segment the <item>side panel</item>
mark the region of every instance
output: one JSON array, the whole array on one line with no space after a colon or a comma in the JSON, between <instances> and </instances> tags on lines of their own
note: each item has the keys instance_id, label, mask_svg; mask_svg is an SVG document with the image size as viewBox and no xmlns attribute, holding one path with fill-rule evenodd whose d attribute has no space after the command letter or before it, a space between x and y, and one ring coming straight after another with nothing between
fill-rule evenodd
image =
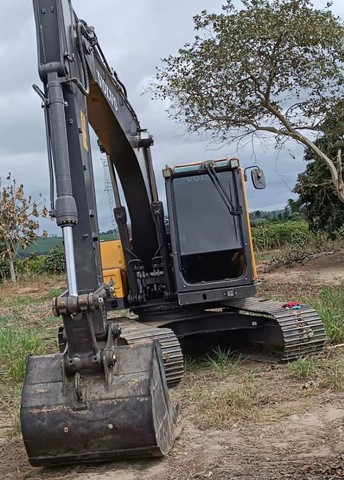
<instances>
[{"instance_id":1,"label":"side panel","mask_svg":"<svg viewBox=\"0 0 344 480\"><path fill-rule=\"evenodd\" d=\"M103 271L104 269L119 268L125 268L124 256L121 241L119 240L111 240L109 241L104 241L100 242L101 253L102 265Z\"/></svg>"},{"instance_id":2,"label":"side panel","mask_svg":"<svg viewBox=\"0 0 344 480\"><path fill-rule=\"evenodd\" d=\"M114 296L117 298L122 298L126 296L128 292L127 284L127 280L125 268L125 261L123 253L122 245L120 240L108 241L100 242L101 258L103 274L103 279L105 283L109 283L111 280L114 284Z\"/></svg>"},{"instance_id":3,"label":"side panel","mask_svg":"<svg viewBox=\"0 0 344 480\"><path fill-rule=\"evenodd\" d=\"M247 197L246 186L244 176L244 172L242 168L240 168L241 181L244 201L244 210L246 218L246 222L245 223L247 228L248 236L249 247L251 256L252 267L253 277L255 281L258 277L257 273L255 257L253 245L253 240L250 221L248 201Z\"/></svg>"}]
</instances>

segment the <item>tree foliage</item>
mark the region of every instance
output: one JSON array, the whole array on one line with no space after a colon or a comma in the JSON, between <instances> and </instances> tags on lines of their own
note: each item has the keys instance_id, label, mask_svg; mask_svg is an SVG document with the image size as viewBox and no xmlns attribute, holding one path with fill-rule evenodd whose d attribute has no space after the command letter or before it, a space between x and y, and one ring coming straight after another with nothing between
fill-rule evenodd
<instances>
[{"instance_id":1,"label":"tree foliage","mask_svg":"<svg viewBox=\"0 0 344 480\"><path fill-rule=\"evenodd\" d=\"M28 245L32 244L37 237L37 232L39 227L38 216L47 216L47 211L45 207L39 209L39 205L33 200L31 196L25 198L24 188L22 184L18 185L15 180L11 178L11 173L6 177L7 185L2 186L0 181L1 190L0 193L0 258L6 259L9 265L12 281L16 283L16 278L14 262L20 247L26 249ZM46 235L45 231L42 235Z\"/></svg>"},{"instance_id":2,"label":"tree foliage","mask_svg":"<svg viewBox=\"0 0 344 480\"><path fill-rule=\"evenodd\" d=\"M49 253L45 256L44 272L51 274L61 274L66 272L66 263L64 249L60 246L57 245L51 249Z\"/></svg>"},{"instance_id":3,"label":"tree foliage","mask_svg":"<svg viewBox=\"0 0 344 480\"><path fill-rule=\"evenodd\" d=\"M329 172L322 163L317 162L313 152L307 149L304 157L307 162L306 170L301 174L299 174L294 191L300 196L296 202L305 215L311 231L326 231L332 239L339 233L344 233L344 211L343 204L339 199L337 195ZM316 141L317 146L329 156L335 156L342 141L334 136L324 136Z\"/></svg>"},{"instance_id":4,"label":"tree foliage","mask_svg":"<svg viewBox=\"0 0 344 480\"><path fill-rule=\"evenodd\" d=\"M278 147L289 137L309 148L328 168L339 197L344 201L344 186L341 173L341 158L336 155L330 158L311 140L320 132L328 134L328 116L335 112L344 119L344 68L344 26L341 20L333 15L328 4L323 10L315 9L309 0L242 0L243 8L237 11L231 0L227 0L220 15L204 11L194 17L196 35L194 41L180 49L177 55L163 59L163 67L159 69L152 89L157 97L170 100L169 114L176 119L185 122L190 132L206 132L213 140L223 142L238 141L253 135L275 134Z\"/></svg>"}]
</instances>

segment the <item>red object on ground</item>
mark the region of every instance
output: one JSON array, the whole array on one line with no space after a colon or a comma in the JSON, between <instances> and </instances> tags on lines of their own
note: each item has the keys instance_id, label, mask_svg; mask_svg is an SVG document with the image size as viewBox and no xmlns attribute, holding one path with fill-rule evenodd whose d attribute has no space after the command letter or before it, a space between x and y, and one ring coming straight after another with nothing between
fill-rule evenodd
<instances>
[{"instance_id":1,"label":"red object on ground","mask_svg":"<svg viewBox=\"0 0 344 480\"><path fill-rule=\"evenodd\" d=\"M290 308L290 309L294 307L301 306L301 304L300 303L295 301L290 301L292 302L289 302L282 304L282 308Z\"/></svg>"}]
</instances>

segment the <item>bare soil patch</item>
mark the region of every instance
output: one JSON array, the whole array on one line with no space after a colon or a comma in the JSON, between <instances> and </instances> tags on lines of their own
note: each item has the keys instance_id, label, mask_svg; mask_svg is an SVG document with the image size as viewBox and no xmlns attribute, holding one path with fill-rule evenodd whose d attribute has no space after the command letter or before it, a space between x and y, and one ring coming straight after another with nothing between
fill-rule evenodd
<instances>
[{"instance_id":1,"label":"bare soil patch","mask_svg":"<svg viewBox=\"0 0 344 480\"><path fill-rule=\"evenodd\" d=\"M310 398L305 397L297 401L285 403L285 416L277 420L274 414L259 422L238 420L231 428L225 430L219 429L200 430L192 421L192 409L184 408L182 424L183 429L170 455L163 460L149 460L111 463L98 466L81 466L51 469L35 469L27 464L26 455L20 438L8 439L0 444L0 454L2 471L5 479L50 479L125 480L165 480L211 479L215 480L254 479L260 480L289 479L327 479L344 478L342 457L344 446L344 418L343 395L329 396L324 394Z\"/></svg>"},{"instance_id":2,"label":"bare soil patch","mask_svg":"<svg viewBox=\"0 0 344 480\"><path fill-rule=\"evenodd\" d=\"M46 469L30 467L20 436L9 435L13 411L0 412L0 461L2 477L9 480L24 479L147 480L234 480L238 479L257 480L336 480L344 477L344 393L318 387L311 382L289 378L287 366L273 366L244 360L238 371L223 371L219 373L204 365L189 365L183 383L172 391L173 399L181 404L182 412L179 427L180 432L172 451L165 459L121 462L96 465ZM272 295L298 300L317 293L325 285L336 285L344 279L344 252L337 252L294 267L262 275L264 282L260 289L260 295ZM331 354L341 359L344 352L341 347Z\"/></svg>"},{"instance_id":3,"label":"bare soil patch","mask_svg":"<svg viewBox=\"0 0 344 480\"><path fill-rule=\"evenodd\" d=\"M302 264L297 263L291 268L280 268L275 271L267 273L262 273L259 275L263 283L260 289L260 296L284 296L288 297L292 295L296 297L305 298L317 295L320 289L327 285L338 285L344 281L344 253L342 250L335 252L327 252L312 259Z\"/></svg>"}]
</instances>

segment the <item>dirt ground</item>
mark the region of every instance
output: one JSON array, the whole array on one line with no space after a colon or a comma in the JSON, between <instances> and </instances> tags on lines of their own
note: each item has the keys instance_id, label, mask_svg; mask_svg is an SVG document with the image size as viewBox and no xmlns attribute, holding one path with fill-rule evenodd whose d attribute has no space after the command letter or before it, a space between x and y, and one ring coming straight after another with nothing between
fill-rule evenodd
<instances>
[{"instance_id":1,"label":"dirt ground","mask_svg":"<svg viewBox=\"0 0 344 480\"><path fill-rule=\"evenodd\" d=\"M344 251L336 252L325 252L308 261L303 264L299 264L293 268L281 268L269 273L260 273L260 279L264 281L263 289L264 293L268 293L271 295L282 295L300 292L303 297L307 297L309 293L312 295L325 285L337 285L344 280Z\"/></svg>"},{"instance_id":2,"label":"dirt ground","mask_svg":"<svg viewBox=\"0 0 344 480\"><path fill-rule=\"evenodd\" d=\"M273 366L252 362L233 375L213 375L207 370L200 371L200 380L194 367L187 371L185 381L172 392L173 399L181 404L182 412L178 428L178 436L171 452L165 459L109 463L98 466L81 466L52 469L33 468L29 466L21 438L8 436L7 416L0 418L0 471L3 479L19 479L152 480L225 480L248 479L257 480L332 480L344 478L344 393L314 388L306 383L288 378L285 366ZM344 279L344 252L316 258L302 266L261 275L264 282L262 293L292 296L291 301L298 295L316 291L324 284L335 285ZM218 428L206 424L216 424L216 415L223 415L222 410L216 411L218 391L241 381L243 375L246 379L243 387L249 388L249 382L262 388L262 396L255 400L237 405L237 410L231 411L225 423L226 427ZM336 352L339 358L344 354L344 349L339 347ZM205 395L209 395L209 403L204 401Z\"/></svg>"},{"instance_id":3,"label":"dirt ground","mask_svg":"<svg viewBox=\"0 0 344 480\"><path fill-rule=\"evenodd\" d=\"M332 284L337 284L344 279L344 266L343 262L344 254L343 252L329 253L325 252L303 264L293 268L280 269L267 275L266 280L270 282L276 281L280 283L286 278L293 283L302 283L310 277L311 283Z\"/></svg>"}]
</instances>

